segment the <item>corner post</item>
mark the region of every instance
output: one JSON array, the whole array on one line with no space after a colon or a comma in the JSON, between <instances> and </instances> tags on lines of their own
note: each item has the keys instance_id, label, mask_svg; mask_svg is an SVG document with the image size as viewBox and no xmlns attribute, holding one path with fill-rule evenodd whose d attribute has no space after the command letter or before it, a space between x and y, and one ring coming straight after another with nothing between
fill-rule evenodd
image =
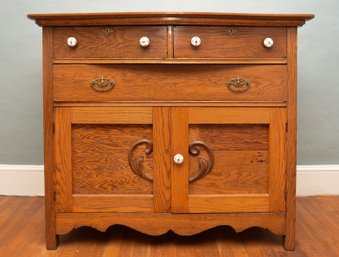
<instances>
[{"instance_id":1,"label":"corner post","mask_svg":"<svg viewBox=\"0 0 339 257\"><path fill-rule=\"evenodd\" d=\"M297 162L296 155L297 127L297 27L287 27L287 59L288 81L288 96L287 119L288 128L286 146L286 176L287 180L286 187L286 216L284 246L286 250L294 250L295 246L295 235L296 213L296 166Z\"/></svg>"},{"instance_id":2,"label":"corner post","mask_svg":"<svg viewBox=\"0 0 339 257\"><path fill-rule=\"evenodd\" d=\"M58 237L56 233L55 208L54 207L54 194L55 190L54 185L54 150L53 127L54 123L53 100L53 71L52 73L53 65L53 27L43 27L43 107L44 111L43 116L44 140L44 168L45 190L45 207L46 241L46 248L50 250L56 249L58 244Z\"/></svg>"}]
</instances>

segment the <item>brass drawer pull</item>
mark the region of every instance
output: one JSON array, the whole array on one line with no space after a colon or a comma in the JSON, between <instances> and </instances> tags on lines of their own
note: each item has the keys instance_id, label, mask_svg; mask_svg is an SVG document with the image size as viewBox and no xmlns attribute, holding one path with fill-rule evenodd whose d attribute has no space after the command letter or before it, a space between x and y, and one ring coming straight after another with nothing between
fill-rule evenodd
<instances>
[{"instance_id":1,"label":"brass drawer pull","mask_svg":"<svg viewBox=\"0 0 339 257\"><path fill-rule=\"evenodd\" d=\"M228 81L227 82L226 84L229 89L234 92L243 92L249 89L250 87L250 81L248 80L243 79L239 77L232 79Z\"/></svg>"},{"instance_id":2,"label":"brass drawer pull","mask_svg":"<svg viewBox=\"0 0 339 257\"><path fill-rule=\"evenodd\" d=\"M103 77L102 77L91 81L90 84L93 90L97 91L98 92L107 92L113 89L115 85L115 80L111 80L107 78Z\"/></svg>"}]
</instances>

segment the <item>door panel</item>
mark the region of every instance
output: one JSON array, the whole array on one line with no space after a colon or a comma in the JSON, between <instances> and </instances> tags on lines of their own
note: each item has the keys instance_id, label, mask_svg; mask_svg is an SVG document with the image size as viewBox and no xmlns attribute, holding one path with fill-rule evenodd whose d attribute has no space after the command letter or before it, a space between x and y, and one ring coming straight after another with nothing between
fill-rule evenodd
<instances>
[{"instance_id":1,"label":"door panel","mask_svg":"<svg viewBox=\"0 0 339 257\"><path fill-rule=\"evenodd\" d=\"M172 200L172 211L177 212L189 212L193 213L206 212L256 212L283 211L285 206L284 197L284 183L285 169L284 165L285 133L285 126L286 122L285 109L273 108L193 108L176 108L176 113L188 117L180 119L187 122L172 122L173 131L185 131L185 138L180 138L181 150L174 145L172 156L180 151L190 156L184 160L185 165L179 165L173 164L173 176L180 176L182 179L171 178L178 182L172 191L177 197ZM186 205L175 201L179 199L186 199ZM176 135L173 133L173 140L177 140ZM176 114L172 112L172 118ZM186 144L186 148L181 145Z\"/></svg>"},{"instance_id":2,"label":"door panel","mask_svg":"<svg viewBox=\"0 0 339 257\"><path fill-rule=\"evenodd\" d=\"M70 108L58 107L55 114L55 148L56 170L55 174L56 184L56 211L61 212L155 212L164 211L168 206L163 195L165 190L169 190L169 186L163 190L159 190L159 184L163 184L167 174L169 178L169 165L163 166L170 161L168 151L169 147L168 136L166 141L157 135L162 134L169 134L168 127L164 126L167 116L157 110L160 108L142 107L96 107L90 108L74 107ZM154 137L158 146L152 145ZM158 167L156 173L154 167ZM156 138L152 135L156 133Z\"/></svg>"},{"instance_id":3,"label":"door panel","mask_svg":"<svg viewBox=\"0 0 339 257\"><path fill-rule=\"evenodd\" d=\"M55 152L56 212L169 212L178 213L249 212L276 212L285 210L284 190L285 186L285 168L284 164L286 112L284 108L272 108L164 107L57 107L55 113ZM184 162L177 165L173 160L173 156L178 153L182 154Z\"/></svg>"},{"instance_id":4,"label":"door panel","mask_svg":"<svg viewBox=\"0 0 339 257\"><path fill-rule=\"evenodd\" d=\"M267 169L268 167L268 126L263 124L251 125L241 125L223 124L219 125L213 124L204 124L200 125L194 124L189 126L189 142L201 141L206 142L213 151L214 157L214 165L212 170L203 178L189 184L189 194L234 194L257 193L268 193ZM199 163L198 158L208 159L207 151L203 151L197 156L190 156L189 164L190 166L189 173L191 177L195 175L199 169Z\"/></svg>"},{"instance_id":5,"label":"door panel","mask_svg":"<svg viewBox=\"0 0 339 257\"><path fill-rule=\"evenodd\" d=\"M147 139L152 140L152 125L136 125L114 124L105 125L99 124L74 124L72 127L72 156L73 194L153 194L153 184L131 171L127 157L132 144L141 139ZM153 154L146 154L142 146L133 151L135 156L144 156L143 165L145 170L149 176L153 176Z\"/></svg>"}]
</instances>

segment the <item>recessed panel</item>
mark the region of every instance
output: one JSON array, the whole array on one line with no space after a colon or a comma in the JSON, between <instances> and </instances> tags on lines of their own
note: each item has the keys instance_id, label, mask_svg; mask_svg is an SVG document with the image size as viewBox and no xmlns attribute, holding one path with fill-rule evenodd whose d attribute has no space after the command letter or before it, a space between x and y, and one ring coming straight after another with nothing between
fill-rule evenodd
<instances>
[{"instance_id":1,"label":"recessed panel","mask_svg":"<svg viewBox=\"0 0 339 257\"><path fill-rule=\"evenodd\" d=\"M147 141L151 142L152 138L152 125L72 125L72 161L73 183L73 194L151 194L153 190L153 183L137 174L133 171L129 163L129 155L131 160L135 161L139 160L137 170L144 171L147 176L151 177L153 172L153 156L152 151L146 154L146 148L150 146ZM133 145L141 141L145 139L144 143L140 143L132 150Z\"/></svg>"},{"instance_id":2,"label":"recessed panel","mask_svg":"<svg viewBox=\"0 0 339 257\"><path fill-rule=\"evenodd\" d=\"M200 173L204 173L204 162L214 167L205 175L197 180L190 182L189 190L190 194L243 194L268 193L268 164L269 160L268 151L268 125L191 125L189 130L190 136L190 143L198 142L206 147L199 147L199 143L195 145L201 150L196 156L190 154L190 177L193 178Z\"/></svg>"}]
</instances>

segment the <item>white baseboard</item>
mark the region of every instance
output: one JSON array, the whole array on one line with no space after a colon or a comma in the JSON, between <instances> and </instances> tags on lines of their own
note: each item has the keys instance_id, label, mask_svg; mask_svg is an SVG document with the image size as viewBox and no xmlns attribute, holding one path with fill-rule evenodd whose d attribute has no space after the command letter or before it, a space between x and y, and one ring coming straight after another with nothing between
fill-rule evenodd
<instances>
[{"instance_id":1,"label":"white baseboard","mask_svg":"<svg viewBox=\"0 0 339 257\"><path fill-rule=\"evenodd\" d=\"M0 195L26 195L33 196L37 195L42 196L44 195L43 165L0 165ZM339 195L339 165L299 165L297 168L297 196L322 195Z\"/></svg>"},{"instance_id":2,"label":"white baseboard","mask_svg":"<svg viewBox=\"0 0 339 257\"><path fill-rule=\"evenodd\" d=\"M0 195L26 195L33 196L37 195L42 196L44 195L44 173L43 175L44 165L0 165Z\"/></svg>"},{"instance_id":3,"label":"white baseboard","mask_svg":"<svg viewBox=\"0 0 339 257\"><path fill-rule=\"evenodd\" d=\"M297 165L297 196L323 195L339 195L339 165Z\"/></svg>"}]
</instances>

